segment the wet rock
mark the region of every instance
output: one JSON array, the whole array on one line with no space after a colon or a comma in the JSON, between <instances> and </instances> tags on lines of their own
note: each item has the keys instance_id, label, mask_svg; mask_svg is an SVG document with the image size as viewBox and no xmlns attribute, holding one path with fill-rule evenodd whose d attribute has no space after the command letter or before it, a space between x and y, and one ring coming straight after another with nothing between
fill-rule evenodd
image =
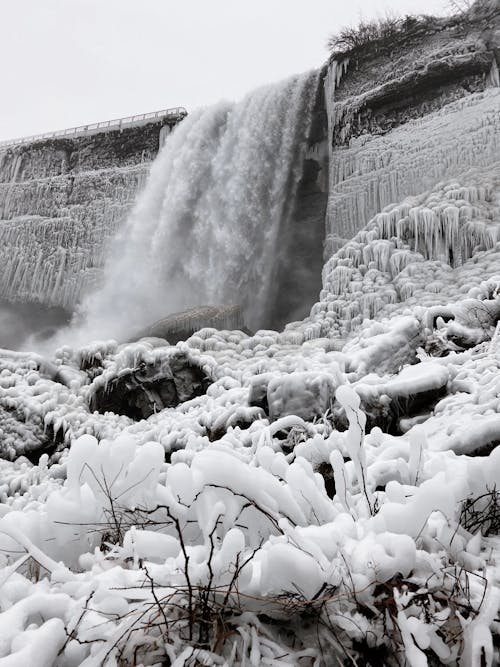
<instances>
[{"instance_id":1,"label":"wet rock","mask_svg":"<svg viewBox=\"0 0 500 667\"><path fill-rule=\"evenodd\" d=\"M201 367L181 353L167 358L153 364L141 363L135 368L122 371L104 386L99 386L95 392L91 394L90 408L101 413L112 412L128 416L136 420L145 419L165 408L175 407L181 403L204 394L211 382Z\"/></svg>"},{"instance_id":2,"label":"wet rock","mask_svg":"<svg viewBox=\"0 0 500 667\"><path fill-rule=\"evenodd\" d=\"M362 408L367 416L367 430L377 426L390 433L397 434L405 431L404 425L409 419L416 418L420 415L429 414L439 400L446 395L449 378L449 372L445 367L433 362L425 362L404 369L397 375L385 381L374 375L365 377L355 388L361 399Z\"/></svg>"},{"instance_id":3,"label":"wet rock","mask_svg":"<svg viewBox=\"0 0 500 667\"><path fill-rule=\"evenodd\" d=\"M167 340L170 344L174 344L181 340L185 340L201 329L206 327L231 330L244 328L241 308L237 306L200 306L185 311L171 314L153 324L147 328L137 333L133 340L145 338L158 338Z\"/></svg>"}]
</instances>

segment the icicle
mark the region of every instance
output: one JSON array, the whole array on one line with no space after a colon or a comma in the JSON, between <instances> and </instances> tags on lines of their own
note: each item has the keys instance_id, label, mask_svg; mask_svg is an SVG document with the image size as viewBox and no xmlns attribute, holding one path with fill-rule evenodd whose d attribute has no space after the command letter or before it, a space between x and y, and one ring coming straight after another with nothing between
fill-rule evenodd
<instances>
[{"instance_id":1,"label":"icicle","mask_svg":"<svg viewBox=\"0 0 500 667\"><path fill-rule=\"evenodd\" d=\"M392 242L385 240L380 240L373 243L371 247L372 247L372 252L375 262L376 268L380 271L386 272L389 268L389 264L391 255L394 249L394 245Z\"/></svg>"},{"instance_id":2,"label":"icicle","mask_svg":"<svg viewBox=\"0 0 500 667\"><path fill-rule=\"evenodd\" d=\"M485 93L478 93L449 104L438 113L431 113L418 120L411 121L382 136L363 136L352 140L349 146L333 153L331 159L329 196L327 216L327 233L345 238L351 237L371 219L388 205L410 195L418 195L433 186L437 182L463 172L474 165L488 166L495 162L500 152L500 118L498 112L499 90L496 88ZM447 198L465 199L473 203L481 195L475 184L469 189L461 184L450 183ZM352 112L343 105L335 116L335 122L344 124L344 138L350 135L348 118ZM382 217L380 221L380 233L388 238L393 223ZM401 210L399 220L406 216ZM415 246L420 248L421 237Z\"/></svg>"}]
</instances>

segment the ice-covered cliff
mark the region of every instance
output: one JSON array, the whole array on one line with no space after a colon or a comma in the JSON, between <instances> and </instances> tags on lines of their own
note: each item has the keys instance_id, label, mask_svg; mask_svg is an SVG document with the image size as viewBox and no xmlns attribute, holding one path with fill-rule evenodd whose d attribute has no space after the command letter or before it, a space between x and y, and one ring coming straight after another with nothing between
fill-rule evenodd
<instances>
[{"instance_id":1,"label":"ice-covered cliff","mask_svg":"<svg viewBox=\"0 0 500 667\"><path fill-rule=\"evenodd\" d=\"M127 215L138 191L147 178L151 163L159 150L159 139L164 122L158 120L138 126L67 137L43 139L12 145L0 145L0 298L9 301L39 302L47 306L61 306L71 312L83 292L95 284L102 268L108 242Z\"/></svg>"},{"instance_id":2,"label":"ice-covered cliff","mask_svg":"<svg viewBox=\"0 0 500 667\"><path fill-rule=\"evenodd\" d=\"M423 21L389 44L373 50L367 48L340 62L332 61L325 81L332 148L331 156L327 232L330 249L350 237L387 205L399 201L406 196L419 194L447 177L453 177L470 166L485 165L495 159L493 103L482 105L474 94L499 85L498 68L500 41L498 8L493 8L486 16L482 14L472 21L469 16Z\"/></svg>"},{"instance_id":3,"label":"ice-covered cliff","mask_svg":"<svg viewBox=\"0 0 500 667\"><path fill-rule=\"evenodd\" d=\"M336 333L342 336L357 328L365 319L418 303L431 304L465 296L477 281L478 273L485 279L497 273L495 262L498 227L500 107L498 67L500 39L498 6L494 4L471 16L417 23L400 41L376 50L365 49L350 58L331 62L325 78L330 148L329 190L322 291L305 330L306 337Z\"/></svg>"}]
</instances>

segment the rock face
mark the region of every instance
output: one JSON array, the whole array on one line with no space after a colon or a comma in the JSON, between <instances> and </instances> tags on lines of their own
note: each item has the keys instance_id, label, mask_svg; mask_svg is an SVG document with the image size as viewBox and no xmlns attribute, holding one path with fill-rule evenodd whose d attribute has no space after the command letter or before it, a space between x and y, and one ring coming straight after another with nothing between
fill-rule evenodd
<instances>
[{"instance_id":1,"label":"rock face","mask_svg":"<svg viewBox=\"0 0 500 667\"><path fill-rule=\"evenodd\" d=\"M494 150L483 155L484 143L472 143L473 151L463 146L466 129L460 134L450 135L456 128L442 118L440 144L410 123L442 110L444 117L446 104L463 100L462 106L467 107L466 100L474 94L499 85L498 70L500 39L500 11L496 3L483 14L417 21L397 39L386 45L375 44L353 54L342 63L331 62L325 78L326 100L329 117L331 154L328 210L326 227L328 256L386 206L410 195L419 194L448 176L455 176L458 167L464 169L493 158Z\"/></svg>"},{"instance_id":2,"label":"rock face","mask_svg":"<svg viewBox=\"0 0 500 667\"><path fill-rule=\"evenodd\" d=\"M307 315L321 288L321 274L323 263L323 245L325 234L325 218L327 209L328 193L328 120L326 109L324 85L317 88L306 156L297 190L287 242L282 249L281 266L276 277L280 292L271 324L273 328L279 329L292 320L301 319Z\"/></svg>"},{"instance_id":3,"label":"rock face","mask_svg":"<svg viewBox=\"0 0 500 667\"><path fill-rule=\"evenodd\" d=\"M156 121L133 127L70 138L65 137L0 147L0 298L13 302L36 302L72 311L83 293L95 284L100 275L107 244L127 215L138 191L148 176L151 163L158 153L160 137L164 131L165 121Z\"/></svg>"},{"instance_id":4,"label":"rock face","mask_svg":"<svg viewBox=\"0 0 500 667\"><path fill-rule=\"evenodd\" d=\"M182 353L174 355L151 364L141 363L138 367L121 371L117 376L98 388L96 392L91 394L90 408L103 414L107 412L124 415L136 420L145 419L167 407L175 407L181 403L201 395L205 393L210 383L202 368L190 361Z\"/></svg>"}]
</instances>

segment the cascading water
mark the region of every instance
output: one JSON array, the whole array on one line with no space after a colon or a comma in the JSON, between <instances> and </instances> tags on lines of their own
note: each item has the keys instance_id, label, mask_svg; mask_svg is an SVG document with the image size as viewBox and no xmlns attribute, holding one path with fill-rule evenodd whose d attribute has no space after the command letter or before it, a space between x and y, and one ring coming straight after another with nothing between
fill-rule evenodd
<instances>
[{"instance_id":1,"label":"cascading water","mask_svg":"<svg viewBox=\"0 0 500 667\"><path fill-rule=\"evenodd\" d=\"M276 275L286 252L286 228L291 215L304 160L312 110L318 83L318 73L307 73L255 91L236 104L223 103L191 114L170 135L152 168L148 182L125 226L111 246L102 287L84 300L72 326L79 339L110 336L123 338L165 314L201 304L240 304L247 325L253 328L267 325L276 299Z\"/></svg>"}]
</instances>

